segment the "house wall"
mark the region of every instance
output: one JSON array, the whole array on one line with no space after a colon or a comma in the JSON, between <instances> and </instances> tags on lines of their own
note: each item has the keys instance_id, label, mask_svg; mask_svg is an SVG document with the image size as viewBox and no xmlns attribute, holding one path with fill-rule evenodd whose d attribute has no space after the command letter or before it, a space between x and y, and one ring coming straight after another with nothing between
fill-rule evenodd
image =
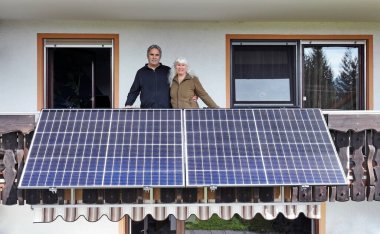
<instances>
[{"instance_id":1,"label":"house wall","mask_svg":"<svg viewBox=\"0 0 380 234\"><path fill-rule=\"evenodd\" d=\"M33 223L34 215L30 205L20 206L16 205L10 206L0 205L0 234L20 234L24 233L37 234L106 234L115 234L119 233L119 226L118 222L110 222L104 215L98 222L88 222L82 216L75 222L66 222L61 218L59 218L55 221L51 223Z\"/></svg>"},{"instance_id":2,"label":"house wall","mask_svg":"<svg viewBox=\"0 0 380 234\"><path fill-rule=\"evenodd\" d=\"M264 22L180 22L176 23L166 22L129 22L69 21L0 21L0 78L1 82L0 93L0 100L4 100L0 106L0 112L29 112L37 110L36 91L37 70L36 59L37 33L115 33L120 35L120 71L119 104L123 105L137 69L141 67L146 61L146 48L153 43L159 44L163 50L162 62L170 66L176 57L183 56L188 58L190 65L201 80L206 89L215 100L222 107L226 105L226 99L225 34L370 34L374 35L374 64L379 64L380 56L375 52L380 50L380 25L376 23L334 23L322 22L318 23ZM379 87L380 79L380 66L374 66L374 87ZM374 109L380 109L380 92L374 92Z\"/></svg>"},{"instance_id":3,"label":"house wall","mask_svg":"<svg viewBox=\"0 0 380 234\"><path fill-rule=\"evenodd\" d=\"M371 234L376 234L380 233L380 223L376 213L378 213L380 209L380 203L375 201L371 202L357 202L352 201L348 202L336 202L327 204L326 213L326 234L356 234L360 233Z\"/></svg>"},{"instance_id":4,"label":"house wall","mask_svg":"<svg viewBox=\"0 0 380 234\"><path fill-rule=\"evenodd\" d=\"M37 33L115 33L120 35L120 71L119 104L123 105L137 69L146 63L146 48L151 44L159 44L163 50L162 62L170 66L176 57L183 56L188 58L190 65L201 80L205 88L220 106L226 106L226 67L225 34L370 34L374 36L374 88L374 109L380 110L380 65L380 30L380 23L362 23L312 22L306 23L284 22L138 22L62 21L0 21L0 112L33 112L37 110ZM54 229L54 233L116 233L117 224L106 221L90 225L86 222L65 225L63 229L59 223L43 225L39 224L32 225L32 216L29 206L17 207L6 207L0 206L0 226L8 225L13 226L7 233L20 233L18 229L28 230L32 233L49 233ZM358 233L356 227L372 227L376 221L372 218L376 212L368 207L379 210L380 202L367 203L337 203L327 204L327 233L351 233ZM68 232L66 227L74 229ZM356 220L352 215L357 215ZM376 229L380 228L378 223Z\"/></svg>"}]
</instances>

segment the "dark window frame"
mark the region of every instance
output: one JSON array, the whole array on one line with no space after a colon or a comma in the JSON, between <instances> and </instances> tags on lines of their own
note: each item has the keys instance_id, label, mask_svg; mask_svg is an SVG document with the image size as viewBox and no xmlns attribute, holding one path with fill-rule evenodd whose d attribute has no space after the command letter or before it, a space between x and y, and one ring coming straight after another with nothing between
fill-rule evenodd
<instances>
[{"instance_id":1,"label":"dark window frame","mask_svg":"<svg viewBox=\"0 0 380 234\"><path fill-rule=\"evenodd\" d=\"M234 106L232 100L232 84L233 80L231 77L231 45L232 41L247 40L259 40L263 41L278 40L282 41L286 40L307 41L356 41L365 41L365 67L363 67L363 71L365 72L363 89L365 92L361 94L364 100L364 109L369 110L373 109L374 103L374 93L373 86L374 82L373 78L374 74L373 67L373 35L365 34L361 34L357 35L353 34L348 35L340 34L307 34L295 34L291 35L281 34L226 34L226 97L226 107L233 108ZM302 87L299 87L300 98L300 102L302 102L301 98L302 91ZM303 75L300 72L299 75Z\"/></svg>"},{"instance_id":2,"label":"dark window frame","mask_svg":"<svg viewBox=\"0 0 380 234\"><path fill-rule=\"evenodd\" d=\"M300 92L299 91L299 85L297 81L299 74L299 43L297 40L231 40L230 49L231 53L230 62L231 60L230 68L231 86L230 93L231 91L230 99L231 107L234 108L257 107L299 107L300 104L299 99ZM288 59L292 59L293 66L291 73L289 88L290 100L288 101L237 101L236 98L235 80L236 80L233 76L234 45L240 45L266 46L267 47L274 46L278 46L289 47L294 54L288 54ZM290 57L293 56L293 58Z\"/></svg>"}]
</instances>

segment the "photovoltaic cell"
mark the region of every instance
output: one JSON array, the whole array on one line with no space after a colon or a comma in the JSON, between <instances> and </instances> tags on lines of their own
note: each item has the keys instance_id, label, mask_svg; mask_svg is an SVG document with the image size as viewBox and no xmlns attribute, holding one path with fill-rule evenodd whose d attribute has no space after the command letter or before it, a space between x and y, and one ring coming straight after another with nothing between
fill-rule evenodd
<instances>
[{"instance_id":1,"label":"photovoltaic cell","mask_svg":"<svg viewBox=\"0 0 380 234\"><path fill-rule=\"evenodd\" d=\"M42 111L40 117L20 183L20 188L73 188L78 187L82 188L117 187L173 187L184 186L184 172L182 146L182 110L174 110L110 109L59 109L48 109Z\"/></svg>"},{"instance_id":2,"label":"photovoltaic cell","mask_svg":"<svg viewBox=\"0 0 380 234\"><path fill-rule=\"evenodd\" d=\"M302 185L325 185L346 184L346 180L327 127L324 121L321 111L316 109L194 109L184 111L185 118L186 172L186 185L191 187L210 186L243 186Z\"/></svg>"}]
</instances>

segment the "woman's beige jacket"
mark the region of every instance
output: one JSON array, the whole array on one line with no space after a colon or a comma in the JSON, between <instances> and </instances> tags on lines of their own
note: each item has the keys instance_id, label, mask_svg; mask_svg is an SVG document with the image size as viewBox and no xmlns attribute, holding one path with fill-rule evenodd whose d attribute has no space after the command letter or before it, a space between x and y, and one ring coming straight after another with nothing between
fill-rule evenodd
<instances>
[{"instance_id":1,"label":"woman's beige jacket","mask_svg":"<svg viewBox=\"0 0 380 234\"><path fill-rule=\"evenodd\" d=\"M184 109L193 108L199 108L198 103L192 100L194 96L198 96L208 107L213 108L218 108L217 104L216 104L204 89L201 84L199 80L196 76L192 76L187 74L180 84L178 81L178 76L174 76L170 91L171 101L172 108L180 108Z\"/></svg>"}]
</instances>

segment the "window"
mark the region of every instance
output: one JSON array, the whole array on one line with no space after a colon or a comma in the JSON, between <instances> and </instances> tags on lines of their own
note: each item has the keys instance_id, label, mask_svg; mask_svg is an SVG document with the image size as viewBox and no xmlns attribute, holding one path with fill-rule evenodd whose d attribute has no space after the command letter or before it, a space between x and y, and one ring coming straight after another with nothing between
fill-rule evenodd
<instances>
[{"instance_id":1,"label":"window","mask_svg":"<svg viewBox=\"0 0 380 234\"><path fill-rule=\"evenodd\" d=\"M43 108L106 108L118 106L118 98L119 42L118 34L38 34L37 36L37 107L38 111Z\"/></svg>"},{"instance_id":2,"label":"window","mask_svg":"<svg viewBox=\"0 0 380 234\"><path fill-rule=\"evenodd\" d=\"M302 61L303 89L303 107L313 107L325 109L336 109L355 110L364 109L364 80L364 43L350 43L350 42L335 44L331 42L322 44L319 42L302 42L303 57Z\"/></svg>"},{"instance_id":3,"label":"window","mask_svg":"<svg viewBox=\"0 0 380 234\"><path fill-rule=\"evenodd\" d=\"M372 68L372 36L320 36L296 35L292 36L270 35L227 35L227 79L228 98L227 102L231 108L254 107L297 107L330 109L351 110L370 109L372 105Z\"/></svg>"},{"instance_id":4,"label":"window","mask_svg":"<svg viewBox=\"0 0 380 234\"><path fill-rule=\"evenodd\" d=\"M296 52L297 44L294 42L232 42L232 77L233 81L232 85L233 101L235 107L241 107L253 105L258 106L295 106L297 101L296 96Z\"/></svg>"}]
</instances>

